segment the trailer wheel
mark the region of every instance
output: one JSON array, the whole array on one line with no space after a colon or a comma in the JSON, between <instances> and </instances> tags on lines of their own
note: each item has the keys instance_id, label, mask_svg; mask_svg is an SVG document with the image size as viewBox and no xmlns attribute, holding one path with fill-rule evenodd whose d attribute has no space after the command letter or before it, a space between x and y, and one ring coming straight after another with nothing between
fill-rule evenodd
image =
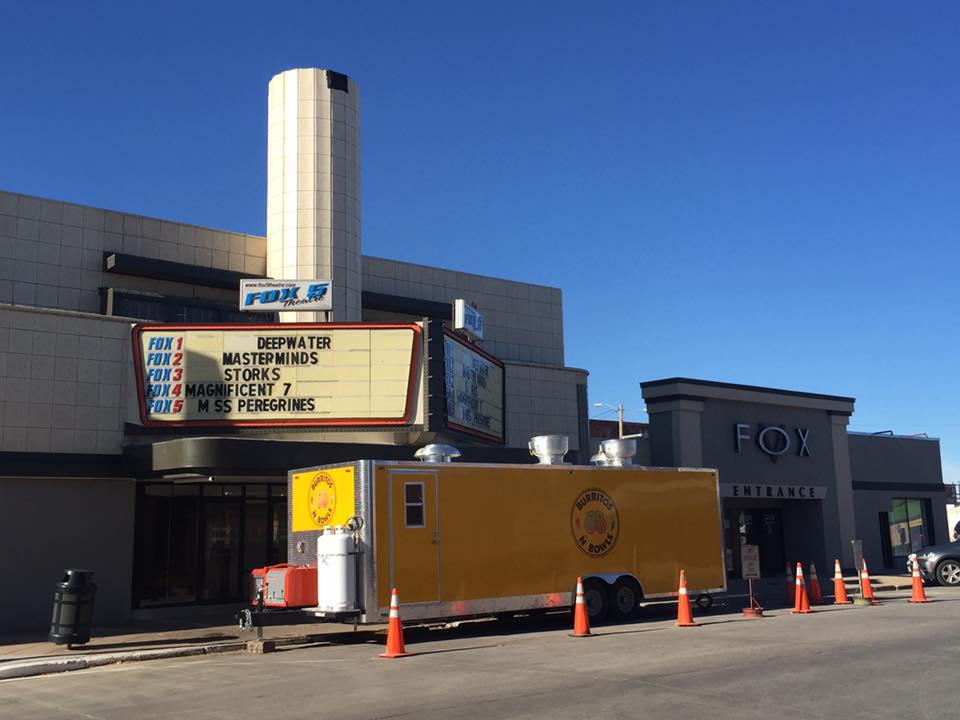
<instances>
[{"instance_id":1,"label":"trailer wheel","mask_svg":"<svg viewBox=\"0 0 960 720\"><path fill-rule=\"evenodd\" d=\"M633 577L620 577L613 585L610 593L611 597L611 611L617 620L627 620L633 618L636 614L643 595L640 584Z\"/></svg>"},{"instance_id":2,"label":"trailer wheel","mask_svg":"<svg viewBox=\"0 0 960 720\"><path fill-rule=\"evenodd\" d=\"M609 613L610 607L608 588L607 584L601 580L596 578L591 578L583 581L584 591L584 600L586 607L588 618L591 623L600 622L606 619Z\"/></svg>"},{"instance_id":3,"label":"trailer wheel","mask_svg":"<svg viewBox=\"0 0 960 720\"><path fill-rule=\"evenodd\" d=\"M703 610L709 610L713 606L714 602L713 597L707 594L701 594L697 596L695 601L698 607Z\"/></svg>"}]
</instances>

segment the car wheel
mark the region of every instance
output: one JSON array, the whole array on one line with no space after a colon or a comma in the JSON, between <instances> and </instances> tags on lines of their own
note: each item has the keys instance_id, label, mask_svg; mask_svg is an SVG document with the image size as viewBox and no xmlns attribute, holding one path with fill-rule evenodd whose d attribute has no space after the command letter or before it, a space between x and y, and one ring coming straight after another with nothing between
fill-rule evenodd
<instances>
[{"instance_id":1,"label":"car wheel","mask_svg":"<svg viewBox=\"0 0 960 720\"><path fill-rule=\"evenodd\" d=\"M601 580L595 578L584 581L584 600L586 607L588 618L591 623L601 622L607 618L610 606L608 589L606 584Z\"/></svg>"},{"instance_id":2,"label":"car wheel","mask_svg":"<svg viewBox=\"0 0 960 720\"><path fill-rule=\"evenodd\" d=\"M643 596L641 587L637 581L630 577L620 577L613 585L610 593L611 599L611 611L617 620L626 620L635 616Z\"/></svg>"},{"instance_id":3,"label":"car wheel","mask_svg":"<svg viewBox=\"0 0 960 720\"><path fill-rule=\"evenodd\" d=\"M960 585L960 560L952 559L947 559L942 561L937 565L936 572L936 576L938 581L941 585L954 587Z\"/></svg>"}]
</instances>

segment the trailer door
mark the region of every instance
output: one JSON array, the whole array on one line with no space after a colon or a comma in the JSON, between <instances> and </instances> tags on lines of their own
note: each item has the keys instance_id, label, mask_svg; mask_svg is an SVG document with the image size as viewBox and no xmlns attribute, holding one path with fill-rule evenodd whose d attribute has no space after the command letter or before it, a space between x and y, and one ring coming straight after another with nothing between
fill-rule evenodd
<instances>
[{"instance_id":1,"label":"trailer door","mask_svg":"<svg viewBox=\"0 0 960 720\"><path fill-rule=\"evenodd\" d=\"M389 489L391 551L390 556L390 568L391 584L397 588L401 604L417 602L431 602L439 600L439 532L437 494L437 476L435 472L394 470L390 472Z\"/></svg>"}]
</instances>

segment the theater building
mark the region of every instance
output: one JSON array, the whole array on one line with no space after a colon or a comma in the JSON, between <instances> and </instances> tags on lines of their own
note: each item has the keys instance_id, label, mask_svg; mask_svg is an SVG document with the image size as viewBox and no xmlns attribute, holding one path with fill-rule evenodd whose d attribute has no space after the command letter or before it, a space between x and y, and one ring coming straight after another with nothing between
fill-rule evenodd
<instances>
[{"instance_id":1,"label":"theater building","mask_svg":"<svg viewBox=\"0 0 960 720\"><path fill-rule=\"evenodd\" d=\"M96 622L101 625L235 604L247 596L250 569L286 560L288 504L285 473L293 468L364 458L407 459L429 441L454 444L467 462L529 462L528 439L542 433L568 436L571 462L587 463L612 426L588 426L587 371L565 365L561 289L471 273L468 268L435 267L364 255L360 239L360 91L353 79L328 70L298 69L277 74L268 85L267 235L250 235L9 192L0 192L0 540L9 592L0 593L0 633L41 630L49 621L53 586L67 566L93 569L97 585ZM786 560L853 561L851 540L861 539L865 556L894 568L913 547L947 539L938 442L924 439L857 435L846 430L855 402L847 398L672 378L641 384L650 426L626 424L640 445L637 461L645 465L719 467L729 573L738 575L741 544L759 544L764 573L781 573ZM288 289L286 310L263 304L272 295L242 295L242 282ZM467 333L456 330L455 306L479 310ZM299 302L315 295L329 302L324 308Z\"/></svg>"},{"instance_id":2,"label":"theater building","mask_svg":"<svg viewBox=\"0 0 960 720\"><path fill-rule=\"evenodd\" d=\"M718 468L719 474L727 571L732 578L741 576L740 546L758 545L763 575L782 575L787 561L815 561L823 575L837 557L846 569L854 567L854 541L859 541L870 567L901 571L909 554L923 545L949 541L939 443L936 439L850 432L848 426L855 402L853 398L679 378L640 383L649 416L649 452L652 465Z\"/></svg>"},{"instance_id":3,"label":"theater building","mask_svg":"<svg viewBox=\"0 0 960 720\"><path fill-rule=\"evenodd\" d=\"M570 437L571 459L588 460L587 373L564 363L562 296L558 288L363 255L360 243L359 88L350 78L332 71L299 68L274 76L268 91L267 235L256 236L0 191L0 538L5 576L16 579L16 592L0 593L0 632L40 629L49 622L52 587L66 567L90 567L99 586L95 619L102 624L243 600L249 569L286 559L286 471L292 468L356 458L410 459L427 442L446 442L461 449L463 460L528 462L527 440L534 434L557 433ZM240 312L240 280L329 282L330 310ZM475 305L482 318L482 340L452 332L455 299Z\"/></svg>"}]
</instances>

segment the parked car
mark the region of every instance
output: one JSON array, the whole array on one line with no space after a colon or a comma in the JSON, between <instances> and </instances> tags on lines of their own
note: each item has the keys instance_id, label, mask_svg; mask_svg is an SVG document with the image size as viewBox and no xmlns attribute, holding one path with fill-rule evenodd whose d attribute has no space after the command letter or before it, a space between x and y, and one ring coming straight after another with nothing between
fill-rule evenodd
<instances>
[{"instance_id":1,"label":"parked car","mask_svg":"<svg viewBox=\"0 0 960 720\"><path fill-rule=\"evenodd\" d=\"M955 587L960 586L960 541L921 548L915 555L917 560L922 577L926 580L937 581L940 585ZM908 570L912 570L912 555L907 560Z\"/></svg>"}]
</instances>

